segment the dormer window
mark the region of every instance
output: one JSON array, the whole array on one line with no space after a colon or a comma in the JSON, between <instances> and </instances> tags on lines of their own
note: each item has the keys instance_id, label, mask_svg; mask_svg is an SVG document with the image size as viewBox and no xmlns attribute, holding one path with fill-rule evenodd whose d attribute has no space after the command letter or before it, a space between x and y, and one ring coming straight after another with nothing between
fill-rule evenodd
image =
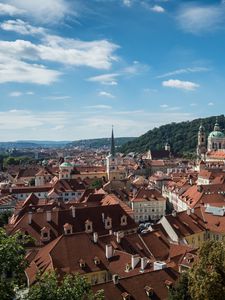
<instances>
[{"instance_id":1,"label":"dormer window","mask_svg":"<svg viewBox=\"0 0 225 300\"><path fill-rule=\"evenodd\" d=\"M150 286L145 286L144 289L146 293L147 296L149 297L153 296L154 291L152 287Z\"/></svg>"},{"instance_id":2,"label":"dormer window","mask_svg":"<svg viewBox=\"0 0 225 300\"><path fill-rule=\"evenodd\" d=\"M50 239L50 229L47 227L43 227L41 230L41 240L44 241L49 241Z\"/></svg>"},{"instance_id":3,"label":"dormer window","mask_svg":"<svg viewBox=\"0 0 225 300\"><path fill-rule=\"evenodd\" d=\"M121 225L123 226L127 225L127 216L125 215L124 214L121 218Z\"/></svg>"},{"instance_id":4,"label":"dormer window","mask_svg":"<svg viewBox=\"0 0 225 300\"><path fill-rule=\"evenodd\" d=\"M88 233L92 233L93 231L93 225L92 221L88 220L86 220L85 225L85 232Z\"/></svg>"},{"instance_id":5,"label":"dormer window","mask_svg":"<svg viewBox=\"0 0 225 300\"><path fill-rule=\"evenodd\" d=\"M123 300L129 300L130 298L130 294L126 293L128 292L123 292L121 295Z\"/></svg>"},{"instance_id":6,"label":"dormer window","mask_svg":"<svg viewBox=\"0 0 225 300\"><path fill-rule=\"evenodd\" d=\"M64 225L64 233L65 235L72 234L72 225L67 223Z\"/></svg>"},{"instance_id":7,"label":"dormer window","mask_svg":"<svg viewBox=\"0 0 225 300\"><path fill-rule=\"evenodd\" d=\"M165 283L165 284L168 289L172 288L173 284L170 280L166 280Z\"/></svg>"},{"instance_id":8,"label":"dormer window","mask_svg":"<svg viewBox=\"0 0 225 300\"><path fill-rule=\"evenodd\" d=\"M95 265L99 265L100 264L100 260L96 255L93 260L94 260Z\"/></svg>"},{"instance_id":9,"label":"dormer window","mask_svg":"<svg viewBox=\"0 0 225 300\"><path fill-rule=\"evenodd\" d=\"M84 260L82 259L80 259L79 262L80 269L81 267L82 269L85 268L86 264Z\"/></svg>"},{"instance_id":10,"label":"dormer window","mask_svg":"<svg viewBox=\"0 0 225 300\"><path fill-rule=\"evenodd\" d=\"M104 222L105 224L105 229L111 229L112 227L112 219L109 217L107 217Z\"/></svg>"}]
</instances>

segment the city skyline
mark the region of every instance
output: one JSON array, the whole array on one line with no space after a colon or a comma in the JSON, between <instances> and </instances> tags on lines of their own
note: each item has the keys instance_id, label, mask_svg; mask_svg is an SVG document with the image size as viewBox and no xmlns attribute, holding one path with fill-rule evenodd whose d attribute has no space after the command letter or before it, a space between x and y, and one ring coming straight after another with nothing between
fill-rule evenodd
<instances>
[{"instance_id":1,"label":"city skyline","mask_svg":"<svg viewBox=\"0 0 225 300\"><path fill-rule=\"evenodd\" d=\"M224 68L223 60L224 46L225 1L185 1L167 0L96 0L90 1L48 0L29 3L24 0L0 1L0 79L2 98L0 113L0 141L21 140L75 140L110 136L112 123L115 125L115 136L138 136L153 128L167 123L183 121L214 115L220 115L225 105L223 99L225 95L223 80Z\"/></svg>"}]
</instances>

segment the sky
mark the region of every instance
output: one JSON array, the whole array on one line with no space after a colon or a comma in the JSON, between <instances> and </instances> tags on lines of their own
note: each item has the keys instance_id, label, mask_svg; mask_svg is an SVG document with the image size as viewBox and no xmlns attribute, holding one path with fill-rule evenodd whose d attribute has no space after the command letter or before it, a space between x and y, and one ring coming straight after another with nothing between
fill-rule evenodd
<instances>
[{"instance_id":1,"label":"sky","mask_svg":"<svg viewBox=\"0 0 225 300\"><path fill-rule=\"evenodd\" d=\"M110 137L112 124L116 136L138 136L153 128L167 123L184 121L224 113L225 103L225 1L130 0L0 0L0 141L33 140L74 140L90 138Z\"/></svg>"}]
</instances>

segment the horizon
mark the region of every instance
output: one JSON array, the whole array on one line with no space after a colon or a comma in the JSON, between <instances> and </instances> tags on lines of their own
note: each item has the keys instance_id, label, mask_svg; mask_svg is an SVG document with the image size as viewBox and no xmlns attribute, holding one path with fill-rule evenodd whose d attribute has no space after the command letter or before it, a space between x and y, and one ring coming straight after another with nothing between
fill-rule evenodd
<instances>
[{"instance_id":1,"label":"horizon","mask_svg":"<svg viewBox=\"0 0 225 300\"><path fill-rule=\"evenodd\" d=\"M0 46L0 78L2 101L0 112L0 140L5 142L22 140L51 141L75 141L110 136L111 124L114 124L116 137L137 137L154 128L174 122L178 123L220 114L225 107L224 73L225 67L221 62L224 54L225 34L223 27L225 23L225 2L218 0L180 2L176 0L73 0L39 0L39 2L22 0L1 0L0 5L0 29L1 35Z\"/></svg>"}]
</instances>

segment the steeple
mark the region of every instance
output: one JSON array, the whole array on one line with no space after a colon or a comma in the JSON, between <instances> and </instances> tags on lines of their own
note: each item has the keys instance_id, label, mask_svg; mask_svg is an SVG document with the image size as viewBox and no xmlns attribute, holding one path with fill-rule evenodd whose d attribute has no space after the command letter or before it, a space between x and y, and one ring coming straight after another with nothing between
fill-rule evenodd
<instances>
[{"instance_id":1,"label":"steeple","mask_svg":"<svg viewBox=\"0 0 225 300\"><path fill-rule=\"evenodd\" d=\"M114 138L113 125L112 127L112 131L111 140L111 144L110 153L112 156L113 158L115 155L115 142Z\"/></svg>"},{"instance_id":2,"label":"steeple","mask_svg":"<svg viewBox=\"0 0 225 300\"><path fill-rule=\"evenodd\" d=\"M214 131L220 131L220 127L218 121L218 117L216 117L216 122L214 127Z\"/></svg>"}]
</instances>

